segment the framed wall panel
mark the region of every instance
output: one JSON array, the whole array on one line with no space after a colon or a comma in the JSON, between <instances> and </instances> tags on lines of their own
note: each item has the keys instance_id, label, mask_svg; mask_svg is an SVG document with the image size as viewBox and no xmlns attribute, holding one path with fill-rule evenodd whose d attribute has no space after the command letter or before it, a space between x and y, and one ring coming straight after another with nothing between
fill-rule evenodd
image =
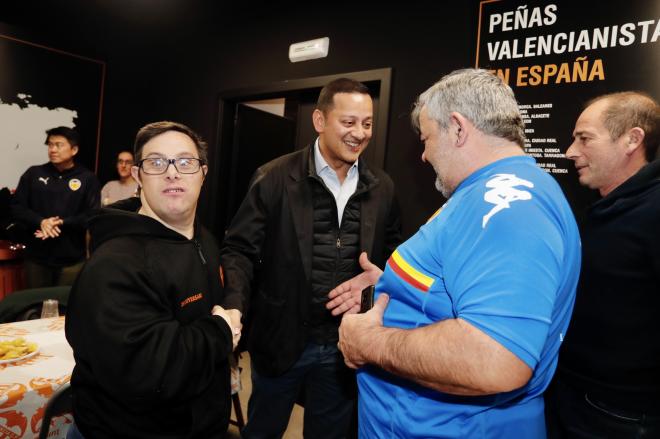
<instances>
[{"instance_id":1,"label":"framed wall panel","mask_svg":"<svg viewBox=\"0 0 660 439\"><path fill-rule=\"evenodd\" d=\"M106 66L104 62L0 33L0 131L0 187L15 188L22 173L30 166L48 161L47 152L44 142L46 129L61 125L75 128L81 135L81 146L76 160L96 172L103 102L103 94Z\"/></svg>"}]
</instances>

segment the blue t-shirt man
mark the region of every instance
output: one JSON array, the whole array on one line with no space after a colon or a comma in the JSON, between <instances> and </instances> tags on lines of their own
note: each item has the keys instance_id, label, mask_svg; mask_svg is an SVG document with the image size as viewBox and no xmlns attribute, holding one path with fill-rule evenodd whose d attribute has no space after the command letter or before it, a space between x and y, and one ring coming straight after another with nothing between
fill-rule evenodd
<instances>
[{"instance_id":1,"label":"blue t-shirt man","mask_svg":"<svg viewBox=\"0 0 660 439\"><path fill-rule=\"evenodd\" d=\"M510 392L478 397L452 395L430 389L372 366L363 367L358 373L359 395L359 431L362 438L545 438L544 410L542 394L549 383L556 367L558 350L566 332L573 307L580 268L580 244L578 230L571 210L555 180L537 167L532 157L516 156L496 161L470 175L457 188L447 203L420 230L393 253L376 287L377 295L385 291L391 297L383 319L384 326L410 329L427 325L446 319L463 319L495 340L533 369L533 374L526 386Z\"/></svg>"}]
</instances>

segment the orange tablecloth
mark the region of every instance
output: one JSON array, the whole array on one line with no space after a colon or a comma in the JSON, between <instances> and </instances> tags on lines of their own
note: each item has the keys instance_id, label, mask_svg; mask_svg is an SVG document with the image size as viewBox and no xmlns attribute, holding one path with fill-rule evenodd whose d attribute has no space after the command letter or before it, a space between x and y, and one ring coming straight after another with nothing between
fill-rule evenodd
<instances>
[{"instance_id":1,"label":"orange tablecloth","mask_svg":"<svg viewBox=\"0 0 660 439\"><path fill-rule=\"evenodd\" d=\"M0 339L22 337L39 344L39 353L31 358L10 364L0 364L0 439L19 438L37 438L41 427L41 422L47 400L62 384L69 381L75 364L72 351L65 338L64 331L64 317L48 319L34 320L0 325ZM67 430L72 421L71 415L54 418L48 438L65 438Z\"/></svg>"}]
</instances>

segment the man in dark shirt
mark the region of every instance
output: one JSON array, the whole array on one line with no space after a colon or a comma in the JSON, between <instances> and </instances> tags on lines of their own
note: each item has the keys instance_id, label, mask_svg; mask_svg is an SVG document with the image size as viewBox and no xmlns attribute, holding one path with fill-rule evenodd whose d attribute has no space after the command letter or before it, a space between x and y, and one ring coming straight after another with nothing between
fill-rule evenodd
<instances>
[{"instance_id":1,"label":"man in dark shirt","mask_svg":"<svg viewBox=\"0 0 660 439\"><path fill-rule=\"evenodd\" d=\"M305 436L319 439L347 437L355 399L355 374L345 366L337 347L339 318L326 308L328 291L359 272L358 257L363 250L381 267L400 241L399 211L394 196L393 181L382 170L367 164L361 156L372 136L373 104L368 89L361 83L344 77L325 85L320 94L312 121L319 136L315 142L304 149L278 158L262 166L255 173L247 193L227 232L221 253L227 293L244 298L243 313L250 304L251 326L247 342L252 364L252 392L248 406L248 423L242 433L245 439L280 438L286 427L300 387L305 389Z\"/></svg>"},{"instance_id":2,"label":"man in dark shirt","mask_svg":"<svg viewBox=\"0 0 660 439\"><path fill-rule=\"evenodd\" d=\"M621 92L598 97L589 103L576 122L573 142L565 154L574 161L582 185L598 190L602 198L590 207L581 226L583 261L573 317L559 355L559 364L554 383L546 395L546 413L549 438L660 437L660 249L660 162L656 157L660 132L660 106L649 96L636 92Z\"/></svg>"},{"instance_id":3,"label":"man in dark shirt","mask_svg":"<svg viewBox=\"0 0 660 439\"><path fill-rule=\"evenodd\" d=\"M59 285L71 285L81 267L85 257L85 234L87 218L91 210L100 206L100 185L95 175L84 167L75 163L74 159L79 150L79 134L69 127L56 127L47 131L46 144L48 148L49 163L30 167L21 177L13 198L11 209L13 218L33 235L27 242L25 267L27 287L32 288Z\"/></svg>"}]
</instances>

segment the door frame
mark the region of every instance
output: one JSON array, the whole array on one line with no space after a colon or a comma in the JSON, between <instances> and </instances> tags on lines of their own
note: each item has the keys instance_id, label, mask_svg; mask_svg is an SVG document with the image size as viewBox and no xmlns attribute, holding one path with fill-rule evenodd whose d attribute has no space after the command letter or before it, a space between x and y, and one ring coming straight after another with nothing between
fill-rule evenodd
<instances>
[{"instance_id":1,"label":"door frame","mask_svg":"<svg viewBox=\"0 0 660 439\"><path fill-rule=\"evenodd\" d=\"M209 163L212 170L207 187L208 198L207 222L212 228L221 242L225 227L229 224L219 224L220 220L224 221L225 202L220 199L221 189L229 183L231 171L228 169L233 146L233 135L237 104L246 101L267 99L280 96L285 93L300 92L311 89L321 88L333 80L346 77L365 83L370 82L378 82L380 86L376 112L378 120L375 129L375 138L369 146L371 158L370 162L380 168L384 168L389 120L392 68L384 68L281 81L263 85L227 90L218 93L218 106L215 148L209 151Z\"/></svg>"}]
</instances>

